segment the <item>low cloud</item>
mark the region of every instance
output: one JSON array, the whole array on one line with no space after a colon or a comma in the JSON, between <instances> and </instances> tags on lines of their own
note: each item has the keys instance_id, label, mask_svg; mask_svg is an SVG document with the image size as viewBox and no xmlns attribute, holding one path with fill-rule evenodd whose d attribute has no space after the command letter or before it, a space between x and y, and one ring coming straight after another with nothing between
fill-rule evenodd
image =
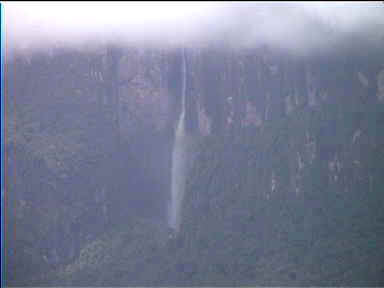
<instances>
[{"instance_id":1,"label":"low cloud","mask_svg":"<svg viewBox=\"0 0 384 288\"><path fill-rule=\"evenodd\" d=\"M384 6L383 2L345 3L318 2L312 3L306 2L154 2L5 2L5 13L8 50L12 52L42 49L58 46L79 47L93 47L110 43L122 45L149 45L163 48L177 46L211 46L225 48L246 49L264 45L300 54L331 52L350 47L359 47L359 49L379 49L384 46Z\"/></svg>"}]
</instances>

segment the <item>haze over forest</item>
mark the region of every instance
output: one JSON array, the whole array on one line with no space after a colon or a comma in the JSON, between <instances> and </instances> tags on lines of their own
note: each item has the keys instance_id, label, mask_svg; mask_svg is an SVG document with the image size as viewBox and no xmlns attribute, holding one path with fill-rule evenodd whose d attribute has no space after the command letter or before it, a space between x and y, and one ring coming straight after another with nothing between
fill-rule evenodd
<instances>
[{"instance_id":1,"label":"haze over forest","mask_svg":"<svg viewBox=\"0 0 384 288\"><path fill-rule=\"evenodd\" d=\"M5 6L6 162L6 286L377 286L384 285L384 133L384 6L382 2L34 2L6 2Z\"/></svg>"}]
</instances>

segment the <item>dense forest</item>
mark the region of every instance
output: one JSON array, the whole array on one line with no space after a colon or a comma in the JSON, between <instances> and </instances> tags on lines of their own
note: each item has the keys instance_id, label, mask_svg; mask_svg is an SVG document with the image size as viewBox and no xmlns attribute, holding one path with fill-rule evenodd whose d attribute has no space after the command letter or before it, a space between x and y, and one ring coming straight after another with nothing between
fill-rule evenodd
<instances>
[{"instance_id":1,"label":"dense forest","mask_svg":"<svg viewBox=\"0 0 384 288\"><path fill-rule=\"evenodd\" d=\"M347 50L337 55L298 56L266 47L245 50L206 48L186 48L186 128L189 157L180 233L175 234L168 228L167 217L170 198L172 152L174 132L181 109L182 61L180 49L161 49L114 45L88 51L59 48L27 54L16 54L9 58L6 67L6 264L7 286L286 286L379 286L384 285L384 95L384 54Z\"/></svg>"}]
</instances>

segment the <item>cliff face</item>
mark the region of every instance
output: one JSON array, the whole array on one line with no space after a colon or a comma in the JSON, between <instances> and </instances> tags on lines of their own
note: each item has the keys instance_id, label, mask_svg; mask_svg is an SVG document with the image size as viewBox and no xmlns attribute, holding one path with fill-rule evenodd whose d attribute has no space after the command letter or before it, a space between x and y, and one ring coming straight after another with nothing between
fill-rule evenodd
<instances>
[{"instance_id":1,"label":"cliff face","mask_svg":"<svg viewBox=\"0 0 384 288\"><path fill-rule=\"evenodd\" d=\"M331 57L304 58L262 49L245 51L223 51L203 49L187 49L186 129L194 140L191 152L194 160L188 174L181 234L167 242L166 209L169 196L173 133L180 110L181 68L180 51L112 47L95 52L56 50L49 55L41 54L14 57L7 65L7 167L7 272L9 285L68 283L74 285L276 285L289 283L293 285L373 285L382 284L382 230L383 221L382 172L384 138L380 130L384 123L383 111L384 87L384 55L369 57L350 55ZM365 259L364 265L357 259Z\"/></svg>"}]
</instances>

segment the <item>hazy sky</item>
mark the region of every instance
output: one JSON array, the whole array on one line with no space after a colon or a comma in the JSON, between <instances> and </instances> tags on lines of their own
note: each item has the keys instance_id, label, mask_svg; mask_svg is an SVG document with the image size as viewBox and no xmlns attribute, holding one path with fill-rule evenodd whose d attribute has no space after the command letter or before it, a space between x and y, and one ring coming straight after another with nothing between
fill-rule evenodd
<instances>
[{"instance_id":1,"label":"hazy sky","mask_svg":"<svg viewBox=\"0 0 384 288\"><path fill-rule=\"evenodd\" d=\"M8 50L18 49L45 48L54 45L67 45L74 46L102 44L107 42L141 44L161 46L174 45L213 45L221 47L248 48L263 44L299 52L324 51L357 44L384 48L384 2L378 2L312 2L263 2L108 2L10 2L4 1Z\"/></svg>"}]
</instances>

